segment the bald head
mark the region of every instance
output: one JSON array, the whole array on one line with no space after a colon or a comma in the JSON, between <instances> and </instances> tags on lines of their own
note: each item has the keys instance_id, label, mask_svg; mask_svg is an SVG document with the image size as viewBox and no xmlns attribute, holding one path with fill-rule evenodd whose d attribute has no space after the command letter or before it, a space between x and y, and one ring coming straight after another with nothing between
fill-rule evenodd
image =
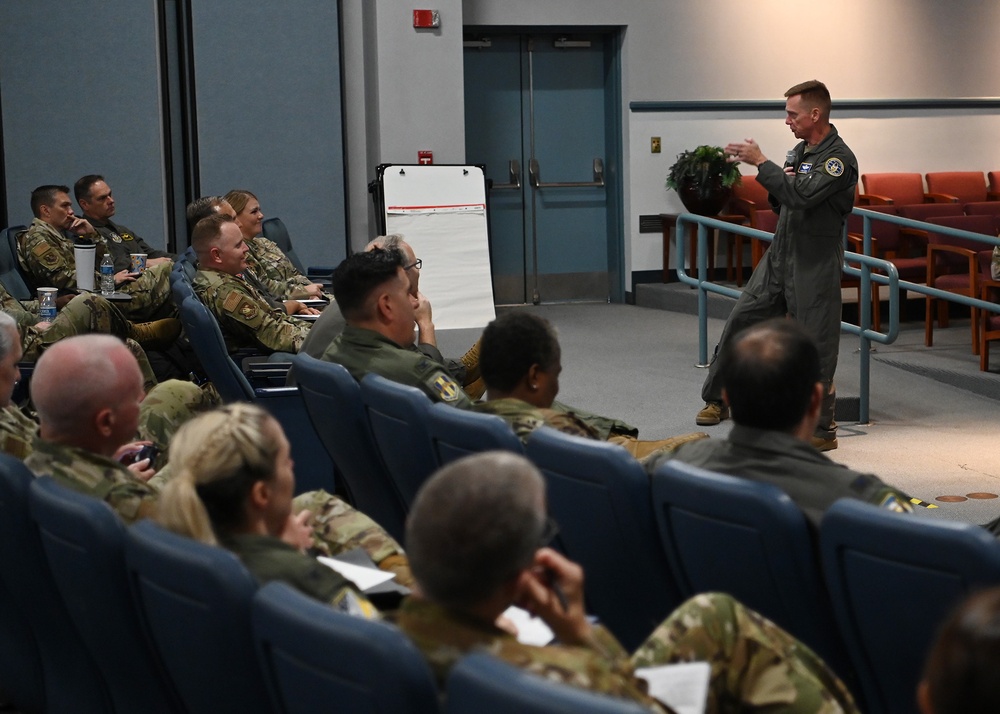
<instances>
[{"instance_id":1,"label":"bald head","mask_svg":"<svg viewBox=\"0 0 1000 714\"><path fill-rule=\"evenodd\" d=\"M121 341L109 335L88 334L60 340L46 350L38 360L31 382L31 398L39 414L42 438L108 455L133 437L137 427L138 405L142 398L143 378L135 358Z\"/></svg>"}]
</instances>

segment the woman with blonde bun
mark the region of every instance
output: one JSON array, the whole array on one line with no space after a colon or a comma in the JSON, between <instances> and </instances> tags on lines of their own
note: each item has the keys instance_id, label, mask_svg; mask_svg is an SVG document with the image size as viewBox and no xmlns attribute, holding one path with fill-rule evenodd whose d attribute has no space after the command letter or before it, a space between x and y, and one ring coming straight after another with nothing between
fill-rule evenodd
<instances>
[{"instance_id":1,"label":"woman with blonde bun","mask_svg":"<svg viewBox=\"0 0 1000 714\"><path fill-rule=\"evenodd\" d=\"M310 524L311 511L294 509L294 473L289 444L278 422L264 410L254 405L237 403L201 415L184 424L171 442L170 455L174 476L160 495L157 518L166 528L209 544L222 546L235 553L261 583L276 580L284 581L306 594L328 603L343 611L366 616L375 615L373 606L350 582L306 553L320 541ZM326 499L350 508L337 498L318 491ZM304 494L305 500L320 501L316 493ZM371 521L351 509L355 517Z\"/></svg>"}]
</instances>

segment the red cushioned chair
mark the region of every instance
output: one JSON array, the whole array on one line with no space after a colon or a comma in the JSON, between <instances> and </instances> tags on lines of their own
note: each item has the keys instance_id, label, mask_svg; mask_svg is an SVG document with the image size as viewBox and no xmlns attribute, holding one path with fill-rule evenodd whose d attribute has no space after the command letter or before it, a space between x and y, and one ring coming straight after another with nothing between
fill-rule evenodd
<instances>
[{"instance_id":1,"label":"red cushioned chair","mask_svg":"<svg viewBox=\"0 0 1000 714\"><path fill-rule=\"evenodd\" d=\"M975 202L982 202L987 200L986 180L983 172L967 171L954 171L952 172L931 172L926 174L928 192L935 194L941 194L953 197L957 203L963 204Z\"/></svg>"},{"instance_id":2,"label":"red cushioned chair","mask_svg":"<svg viewBox=\"0 0 1000 714\"><path fill-rule=\"evenodd\" d=\"M964 205L964 212L968 215L991 215L996 216L1000 215L1000 200L988 200L990 201L968 203Z\"/></svg>"},{"instance_id":3,"label":"red cushioned chair","mask_svg":"<svg viewBox=\"0 0 1000 714\"><path fill-rule=\"evenodd\" d=\"M981 314L980 335L980 371L989 371L989 343L996 340L1000 340L1000 313L983 310ZM1000 303L1000 281L985 278L980 284L981 300Z\"/></svg>"},{"instance_id":4,"label":"red cushioned chair","mask_svg":"<svg viewBox=\"0 0 1000 714\"><path fill-rule=\"evenodd\" d=\"M927 201L925 194L922 176L918 173L866 173L861 176L863 191L858 197L859 205L865 206L876 205L898 205L920 204Z\"/></svg>"},{"instance_id":5,"label":"red cushioned chair","mask_svg":"<svg viewBox=\"0 0 1000 714\"><path fill-rule=\"evenodd\" d=\"M753 228L773 233L776 228L777 218L768 200L768 191L757 181L756 176L744 175L739 184L734 185L728 213L746 216L748 225ZM751 239L752 268L756 267L768 246L765 242L757 239ZM736 236L736 244L738 268L742 268L742 236ZM737 277L737 286L742 285L742 276L740 273Z\"/></svg>"},{"instance_id":6,"label":"red cushioned chair","mask_svg":"<svg viewBox=\"0 0 1000 714\"><path fill-rule=\"evenodd\" d=\"M990 277L989 266L993 247L971 239L949 236L931 231L928 235L927 260L927 286L970 297L980 296L980 283ZM988 215L950 216L930 219L929 223L986 235L996 236L997 217ZM928 297L926 302L925 323L925 343L928 347L933 345L933 306L937 301L937 320L940 327L948 327L948 301ZM979 330L979 310L971 307L971 322L972 352L977 355L980 351Z\"/></svg>"},{"instance_id":7,"label":"red cushioned chair","mask_svg":"<svg viewBox=\"0 0 1000 714\"><path fill-rule=\"evenodd\" d=\"M991 171L987 173L988 187L988 192L987 194L988 200L993 201L1000 200L1000 171Z\"/></svg>"}]
</instances>

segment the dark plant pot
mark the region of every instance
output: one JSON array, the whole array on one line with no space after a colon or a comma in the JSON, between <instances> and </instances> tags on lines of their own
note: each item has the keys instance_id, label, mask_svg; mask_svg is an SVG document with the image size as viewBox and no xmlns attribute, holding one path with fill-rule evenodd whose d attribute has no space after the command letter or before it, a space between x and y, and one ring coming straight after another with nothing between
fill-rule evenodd
<instances>
[{"instance_id":1,"label":"dark plant pot","mask_svg":"<svg viewBox=\"0 0 1000 714\"><path fill-rule=\"evenodd\" d=\"M692 177L684 177L677 192L681 201L688 212L705 216L716 216L727 203L732 193L732 187L723 187L721 176L709 178L707 183L700 184Z\"/></svg>"}]
</instances>

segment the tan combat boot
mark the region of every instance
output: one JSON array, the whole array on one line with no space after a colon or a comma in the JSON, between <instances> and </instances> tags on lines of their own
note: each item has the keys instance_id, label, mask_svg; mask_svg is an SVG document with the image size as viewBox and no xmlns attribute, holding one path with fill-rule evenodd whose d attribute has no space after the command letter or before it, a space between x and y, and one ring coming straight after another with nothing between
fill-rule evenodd
<instances>
[{"instance_id":1,"label":"tan combat boot","mask_svg":"<svg viewBox=\"0 0 1000 714\"><path fill-rule=\"evenodd\" d=\"M128 336L140 344L145 350L160 350L169 349L181 334L182 324L178 318L166 318L150 322L138 323L131 323L130 331Z\"/></svg>"}]
</instances>

